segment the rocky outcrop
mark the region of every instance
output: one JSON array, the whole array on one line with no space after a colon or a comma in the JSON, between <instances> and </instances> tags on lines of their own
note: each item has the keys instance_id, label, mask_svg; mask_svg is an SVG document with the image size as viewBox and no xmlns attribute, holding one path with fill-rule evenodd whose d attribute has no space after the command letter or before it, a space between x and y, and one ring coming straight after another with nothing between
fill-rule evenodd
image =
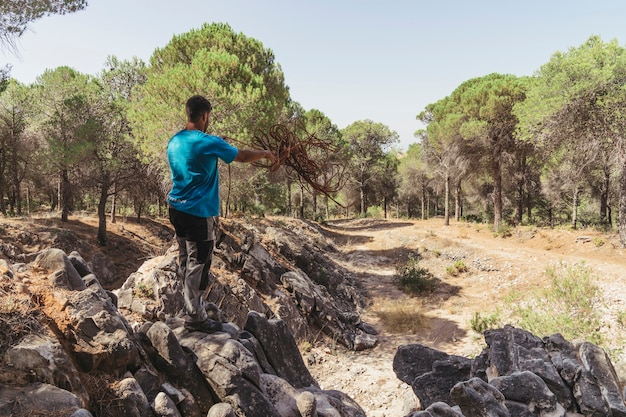
<instances>
[{"instance_id":1,"label":"rocky outcrop","mask_svg":"<svg viewBox=\"0 0 626 417\"><path fill-rule=\"evenodd\" d=\"M552 416L581 415L590 417L603 416L626 417L626 406L621 385L608 355L598 346L585 342L575 345L566 340L559 334L541 339L526 331L507 325L500 329L487 331L484 336L487 346L479 356L473 359L454 356L420 345L406 345L399 347L394 358L394 370L399 379L411 385L421 404L422 411L412 412L409 417L463 416L467 417L482 416Z\"/></svg>"},{"instance_id":2,"label":"rocky outcrop","mask_svg":"<svg viewBox=\"0 0 626 417\"><path fill-rule=\"evenodd\" d=\"M2 288L13 291L22 288L33 309L42 312L41 327L26 330L0 350L0 415L33 415L54 409L62 415L83 416L318 416L349 417L366 415L358 404L342 392L322 390L307 370L296 343L322 330L349 347L363 346L363 339L375 345L375 337L359 318L360 293L331 261L316 253L303 255L323 248L313 243L297 255L312 261L321 270L337 273L331 282L317 282L292 263L285 248L293 231L268 233L240 223L224 225L224 235L214 257L215 282L207 293L207 313L224 322L224 331L212 334L184 330L182 314L182 289L177 273L175 245L162 256L147 260L118 290L108 291L101 285L96 268L76 251L67 252L58 248L41 251L27 263L14 263L2 258ZM310 240L322 242L324 238L312 236Z\"/></svg>"}]
</instances>

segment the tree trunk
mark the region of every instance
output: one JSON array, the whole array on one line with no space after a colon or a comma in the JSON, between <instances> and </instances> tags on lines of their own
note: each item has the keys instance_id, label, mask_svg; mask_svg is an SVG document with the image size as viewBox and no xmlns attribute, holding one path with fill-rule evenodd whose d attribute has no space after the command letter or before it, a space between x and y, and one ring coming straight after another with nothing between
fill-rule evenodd
<instances>
[{"instance_id":1,"label":"tree trunk","mask_svg":"<svg viewBox=\"0 0 626 417\"><path fill-rule=\"evenodd\" d=\"M619 231L620 241L622 248L626 248L626 157L622 162L620 181L619 202L619 227L618 225Z\"/></svg>"},{"instance_id":2,"label":"tree trunk","mask_svg":"<svg viewBox=\"0 0 626 417\"><path fill-rule=\"evenodd\" d=\"M461 181L460 179L456 182L455 191L455 222L459 222L462 215L461 196Z\"/></svg>"},{"instance_id":3,"label":"tree trunk","mask_svg":"<svg viewBox=\"0 0 626 417\"><path fill-rule=\"evenodd\" d=\"M291 188L292 184L291 180L288 177L287 182L287 214L290 218L293 214L292 199L292 192Z\"/></svg>"},{"instance_id":4,"label":"tree trunk","mask_svg":"<svg viewBox=\"0 0 626 417\"><path fill-rule=\"evenodd\" d=\"M70 209L71 192L68 172L65 168L61 172L60 191L61 217L61 221L66 222L68 221Z\"/></svg>"},{"instance_id":5,"label":"tree trunk","mask_svg":"<svg viewBox=\"0 0 626 417\"><path fill-rule=\"evenodd\" d=\"M112 196L111 212L110 219L112 224L114 224L116 223L116 219L117 199L117 192L114 192Z\"/></svg>"},{"instance_id":6,"label":"tree trunk","mask_svg":"<svg viewBox=\"0 0 626 417\"><path fill-rule=\"evenodd\" d=\"M100 197L97 210L98 218L98 223L97 240L100 245L104 247L107 243L106 222L106 203L108 195L108 191L109 187L108 181L104 181L101 185L100 192Z\"/></svg>"},{"instance_id":7,"label":"tree trunk","mask_svg":"<svg viewBox=\"0 0 626 417\"><path fill-rule=\"evenodd\" d=\"M445 194L444 199L444 219L445 219L444 223L447 227L450 223L449 219L450 215L449 213L449 209L450 201L449 203L450 187L450 177L446 174L445 181L445 185L444 189Z\"/></svg>"},{"instance_id":8,"label":"tree trunk","mask_svg":"<svg viewBox=\"0 0 626 417\"><path fill-rule=\"evenodd\" d=\"M304 219L304 211L305 213L304 206L304 186L301 182L300 184L300 200L299 215L301 219Z\"/></svg>"},{"instance_id":9,"label":"tree trunk","mask_svg":"<svg viewBox=\"0 0 626 417\"><path fill-rule=\"evenodd\" d=\"M365 204L365 195L364 186L362 185L361 184L359 188L360 192L360 214L363 216L365 216L366 211Z\"/></svg>"},{"instance_id":10,"label":"tree trunk","mask_svg":"<svg viewBox=\"0 0 626 417\"><path fill-rule=\"evenodd\" d=\"M30 204L30 188L28 187L26 187L26 204L27 214L29 217L31 213Z\"/></svg>"},{"instance_id":11,"label":"tree trunk","mask_svg":"<svg viewBox=\"0 0 626 417\"><path fill-rule=\"evenodd\" d=\"M609 221L607 217L608 205L608 198L610 182L610 174L605 169L604 175L601 193L600 194L600 218L602 224L610 224L610 219Z\"/></svg>"},{"instance_id":12,"label":"tree trunk","mask_svg":"<svg viewBox=\"0 0 626 417\"><path fill-rule=\"evenodd\" d=\"M388 215L387 212L387 197L384 197L383 200L383 207L384 213L384 217L386 220Z\"/></svg>"},{"instance_id":13,"label":"tree trunk","mask_svg":"<svg viewBox=\"0 0 626 417\"><path fill-rule=\"evenodd\" d=\"M495 144L492 153L492 167L493 183L494 187L493 192L494 218L494 231L498 231L502 218L502 185L501 170L500 155L500 145Z\"/></svg>"},{"instance_id":14,"label":"tree trunk","mask_svg":"<svg viewBox=\"0 0 626 417\"><path fill-rule=\"evenodd\" d=\"M522 219L524 208L524 181L520 181L518 184L517 191L517 204L515 212L515 217L517 225L522 223Z\"/></svg>"},{"instance_id":15,"label":"tree trunk","mask_svg":"<svg viewBox=\"0 0 626 417\"><path fill-rule=\"evenodd\" d=\"M572 210L572 225L573 229L577 229L577 210L578 202L579 190L578 186L575 186L573 191Z\"/></svg>"}]
</instances>

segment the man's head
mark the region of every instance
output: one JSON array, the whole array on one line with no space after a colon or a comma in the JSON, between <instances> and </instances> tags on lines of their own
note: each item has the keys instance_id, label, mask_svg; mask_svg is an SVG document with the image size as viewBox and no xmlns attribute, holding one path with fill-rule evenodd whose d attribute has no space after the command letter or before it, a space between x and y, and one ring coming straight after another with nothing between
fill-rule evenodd
<instances>
[{"instance_id":1,"label":"man's head","mask_svg":"<svg viewBox=\"0 0 626 417\"><path fill-rule=\"evenodd\" d=\"M185 108L188 120L190 122L197 126L202 128L202 131L206 132L208 125L209 115L212 110L212 107L208 99L204 97L199 95L195 95L187 100Z\"/></svg>"}]
</instances>

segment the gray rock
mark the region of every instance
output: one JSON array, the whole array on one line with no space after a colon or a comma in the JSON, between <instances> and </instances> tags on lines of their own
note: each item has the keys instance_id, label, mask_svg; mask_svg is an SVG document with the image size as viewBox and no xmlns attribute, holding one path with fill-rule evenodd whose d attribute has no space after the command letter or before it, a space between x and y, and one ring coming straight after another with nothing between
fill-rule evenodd
<instances>
[{"instance_id":1,"label":"gray rock","mask_svg":"<svg viewBox=\"0 0 626 417\"><path fill-rule=\"evenodd\" d=\"M404 345L399 346L393 360L393 369L397 377L402 381L410 385L412 385L415 378L432 371L433 362L446 359L449 355L445 353L423 345L417 344Z\"/></svg>"},{"instance_id":2,"label":"gray rock","mask_svg":"<svg viewBox=\"0 0 626 417\"><path fill-rule=\"evenodd\" d=\"M466 417L508 417L511 415L505 405L505 398L496 388L479 378L474 378L457 384L451 390L451 397L460 408Z\"/></svg>"},{"instance_id":3,"label":"gray rock","mask_svg":"<svg viewBox=\"0 0 626 417\"><path fill-rule=\"evenodd\" d=\"M5 416L11 416L17 414L27 414L29 410L67 410L71 412L75 411L83 407L82 401L75 395L68 391L49 384L40 383L37 383L22 387L14 387L0 386L0 415Z\"/></svg>"},{"instance_id":4,"label":"gray rock","mask_svg":"<svg viewBox=\"0 0 626 417\"><path fill-rule=\"evenodd\" d=\"M67 255L60 249L53 248L45 251L38 255L35 261L35 265L50 272L50 278L54 285L63 288L74 290L82 290L86 288L79 273L75 269Z\"/></svg>"},{"instance_id":5,"label":"gray rock","mask_svg":"<svg viewBox=\"0 0 626 417\"><path fill-rule=\"evenodd\" d=\"M211 407L207 416L208 417L237 417L231 405L227 403L218 403Z\"/></svg>"},{"instance_id":6,"label":"gray rock","mask_svg":"<svg viewBox=\"0 0 626 417\"><path fill-rule=\"evenodd\" d=\"M435 402L428 407L424 410L410 413L405 417L465 417L458 406L452 407L444 402Z\"/></svg>"},{"instance_id":7,"label":"gray rock","mask_svg":"<svg viewBox=\"0 0 626 417\"><path fill-rule=\"evenodd\" d=\"M583 342L579 348L579 353L580 359L584 367L598 382L602 389L602 394L608 405L613 417L626 417L626 408L618 377L612 364L606 352L601 348L588 342Z\"/></svg>"},{"instance_id":8,"label":"gray rock","mask_svg":"<svg viewBox=\"0 0 626 417\"><path fill-rule=\"evenodd\" d=\"M126 417L153 417L154 415L149 402L137 381L133 378L126 378L118 382L113 388L116 395L119 400L120 414Z\"/></svg>"},{"instance_id":9,"label":"gray rock","mask_svg":"<svg viewBox=\"0 0 626 417\"><path fill-rule=\"evenodd\" d=\"M157 417L181 417L180 413L176 407L175 402L163 392L161 392L156 395L152 406L154 413Z\"/></svg>"},{"instance_id":10,"label":"gray rock","mask_svg":"<svg viewBox=\"0 0 626 417\"><path fill-rule=\"evenodd\" d=\"M312 386L318 387L317 383L310 373L304 362L293 337L284 322L280 320L270 320L256 312L250 312L245 327L245 329L254 335L261 345L269 363L275 371L277 376L283 378L296 388L300 388Z\"/></svg>"},{"instance_id":11,"label":"gray rock","mask_svg":"<svg viewBox=\"0 0 626 417\"><path fill-rule=\"evenodd\" d=\"M504 396L508 400L519 402L528 405L532 404L534 409L536 406L539 410L550 412L556 410L557 401L556 397L549 389L543 379L529 371L524 371L520 372L515 372L510 375L497 377L490 381L490 384L500 391Z\"/></svg>"}]
</instances>

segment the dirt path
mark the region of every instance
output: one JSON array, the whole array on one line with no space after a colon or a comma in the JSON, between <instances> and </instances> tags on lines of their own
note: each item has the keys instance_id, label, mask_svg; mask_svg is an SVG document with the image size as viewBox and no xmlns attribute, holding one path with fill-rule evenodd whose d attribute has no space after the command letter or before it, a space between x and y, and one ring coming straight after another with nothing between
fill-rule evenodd
<instances>
[{"instance_id":1,"label":"dirt path","mask_svg":"<svg viewBox=\"0 0 626 417\"><path fill-rule=\"evenodd\" d=\"M311 352L317 363L309 368L323 388L343 391L356 400L370 417L405 416L416 403L411 388L397 379L392 368L393 358L399 345L411 343L421 343L446 352L470 357L481 352L484 345L482 335L471 330L470 321L475 313L491 314L512 290L524 291L547 284L546 269L562 262L570 264L583 262L595 271L597 281L610 308L607 314L617 314L624 310L625 291L623 284L626 261L616 235L587 230L517 228L506 238L494 236L488 226L454 222L446 227L440 218L423 221L394 220L390 221L362 219L329 222L324 228L342 250L337 261L355 273L372 299L372 304L362 312L363 320L375 327L379 333L379 344L373 349L362 352L349 352L335 347L317 348ZM392 280L397 266L405 263L410 256L419 257L420 265L430 270L439 281L437 291L427 299L411 298L399 290ZM394 332L384 326L376 312L393 305L400 306L422 318L423 322L415 332ZM469 268L467 272L453 276L445 271L459 259Z\"/></svg>"}]
</instances>

